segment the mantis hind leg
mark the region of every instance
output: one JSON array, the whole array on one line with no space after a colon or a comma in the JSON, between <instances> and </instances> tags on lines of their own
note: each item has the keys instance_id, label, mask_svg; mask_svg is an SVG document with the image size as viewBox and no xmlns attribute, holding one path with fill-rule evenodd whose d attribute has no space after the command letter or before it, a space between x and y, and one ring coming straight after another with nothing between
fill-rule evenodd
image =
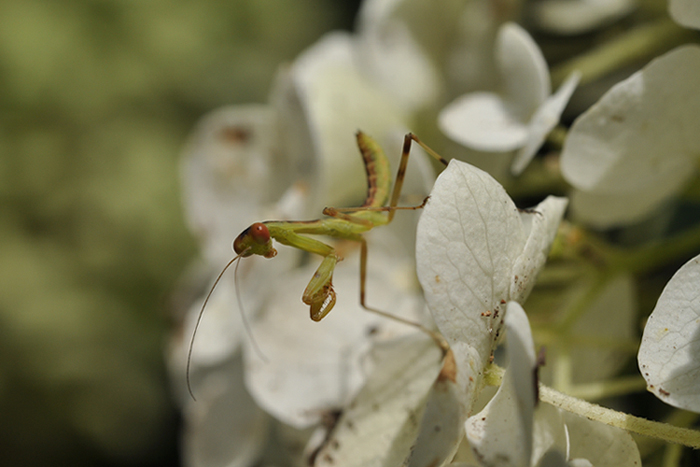
<instances>
[{"instance_id":1,"label":"mantis hind leg","mask_svg":"<svg viewBox=\"0 0 700 467\"><path fill-rule=\"evenodd\" d=\"M395 206L367 207L367 206L347 208L324 207L323 214L329 216L343 219L355 223L363 225L371 224L371 221L361 218L355 217L349 214L344 214L350 212L372 211L385 212L391 212L399 210L416 210L424 208L429 200L430 196L426 196L421 204L412 206Z\"/></svg>"},{"instance_id":2,"label":"mantis hind leg","mask_svg":"<svg viewBox=\"0 0 700 467\"><path fill-rule=\"evenodd\" d=\"M395 179L394 185L387 211L389 212L389 223L392 220L396 210L401 208L397 208L399 198L401 193L412 143L414 141L418 144L430 155L447 167L448 162L419 139L418 137L411 133L407 133L404 138L401 158ZM423 207L427 201L427 197L426 199L420 207Z\"/></svg>"},{"instance_id":3,"label":"mantis hind leg","mask_svg":"<svg viewBox=\"0 0 700 467\"><path fill-rule=\"evenodd\" d=\"M366 300L366 287L367 265L367 246L366 239L360 239L361 245L360 268L360 304L365 310L379 315L385 318L393 320L416 328L431 337L442 350L445 355L449 349L449 345L443 336L419 323L378 309L367 305Z\"/></svg>"},{"instance_id":4,"label":"mantis hind leg","mask_svg":"<svg viewBox=\"0 0 700 467\"><path fill-rule=\"evenodd\" d=\"M389 213L387 223L391 222L396 210L415 210L423 208L430 197L426 197L420 205L412 206L398 206L398 202L401 194L405 178L408 161L410 154L412 143L415 142L421 146L428 154L447 167L448 162L434 150L421 141L418 137L411 133L407 133L404 138L400 163L395 178L394 184L388 206L366 206L350 208L338 208L326 207L323 212L326 215L343 219L360 224L365 224L367 221L363 219L359 219L343 213L351 212L370 211L380 211Z\"/></svg>"}]
</instances>

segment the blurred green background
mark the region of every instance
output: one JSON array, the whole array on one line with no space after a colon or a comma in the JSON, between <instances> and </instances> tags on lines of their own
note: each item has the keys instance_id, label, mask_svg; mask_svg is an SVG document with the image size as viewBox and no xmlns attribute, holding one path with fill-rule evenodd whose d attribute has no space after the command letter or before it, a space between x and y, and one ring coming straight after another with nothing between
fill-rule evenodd
<instances>
[{"instance_id":1,"label":"blurred green background","mask_svg":"<svg viewBox=\"0 0 700 467\"><path fill-rule=\"evenodd\" d=\"M359 0L240 0L220 1L111 0L1 0L0 9L0 289L0 465L177 465L178 417L170 398L162 355L169 327L167 299L181 273L197 252L182 219L178 166L180 149L195 121L207 111L231 103L264 102L277 65L295 56L328 29L350 29Z\"/></svg>"}]
</instances>

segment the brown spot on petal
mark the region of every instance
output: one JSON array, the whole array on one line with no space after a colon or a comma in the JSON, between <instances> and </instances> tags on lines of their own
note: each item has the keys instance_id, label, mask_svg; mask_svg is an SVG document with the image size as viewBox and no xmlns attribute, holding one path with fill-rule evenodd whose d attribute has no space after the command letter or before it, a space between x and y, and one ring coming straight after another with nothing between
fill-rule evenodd
<instances>
[{"instance_id":1,"label":"brown spot on petal","mask_svg":"<svg viewBox=\"0 0 700 467\"><path fill-rule=\"evenodd\" d=\"M220 133L220 136L222 140L229 144L235 145L242 144L248 142L252 135L250 129L234 126L228 126L230 127L223 128Z\"/></svg>"},{"instance_id":2,"label":"brown spot on petal","mask_svg":"<svg viewBox=\"0 0 700 467\"><path fill-rule=\"evenodd\" d=\"M448 348L448 350L443 361L443 366L439 375L438 376L438 381L443 381L448 380L456 384L456 374L457 370L456 363L452 350Z\"/></svg>"}]
</instances>

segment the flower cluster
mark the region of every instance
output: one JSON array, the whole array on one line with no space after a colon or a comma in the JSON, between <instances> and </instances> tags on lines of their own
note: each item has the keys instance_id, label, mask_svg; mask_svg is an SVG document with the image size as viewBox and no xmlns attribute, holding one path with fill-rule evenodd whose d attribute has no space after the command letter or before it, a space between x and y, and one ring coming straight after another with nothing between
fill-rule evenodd
<instances>
[{"instance_id":1,"label":"flower cluster","mask_svg":"<svg viewBox=\"0 0 700 467\"><path fill-rule=\"evenodd\" d=\"M242 257L211 298L191 353L192 373L185 375L190 339L199 318L200 302L194 304L168 355L185 418L184 450L187 465L206 465L425 466L639 466L652 446L634 442L628 430L698 447L695 432L675 432L583 401L634 392L645 387L672 406L700 412L695 344L700 327L700 256L683 266L668 284L649 319L640 346L635 333L640 308L634 280L700 250L697 221L674 225L684 189L692 202L700 140L694 126L700 119L700 46L682 43L601 93L592 88L602 75L625 70L630 60L615 43L560 63L551 75L542 50L517 20L560 36L597 32L622 19L634 23L635 1L572 1L510 2L366 0L361 7L356 33L329 33L278 74L268 105L238 106L217 111L204 120L189 141L183 167L188 219L205 252L201 275L208 277L229 259L231 238L253 222L265 219L314 219L324 206L361 205L367 178L352 135L358 128L376 138L395 167L399 159L401 137L411 129L452 162L437 176L421 148L412 150L403 190L405 199L431 197L421 212L397 212L392 223L367 233L366 295L369 306L420 325L420 329L363 310L358 301L360 245L352 235L333 244L342 257L333 276L338 297L334 310L318 324L309 320L299 298L318 265L315 257L281 245L274 261ZM700 28L700 12L694 2L670 1L670 15L685 27ZM688 37L681 27L663 17L660 24L670 41ZM617 375L638 347L641 375ZM568 129L558 123L571 97L580 111ZM520 210L501 183L524 199L540 202ZM634 29L614 41L631 41L645 33ZM438 330L447 345L440 346L426 329ZM538 358L535 345L547 347L545 362ZM186 377L198 400L187 398ZM550 80L560 84L552 94ZM570 204L570 220L562 221Z\"/></svg>"}]
</instances>

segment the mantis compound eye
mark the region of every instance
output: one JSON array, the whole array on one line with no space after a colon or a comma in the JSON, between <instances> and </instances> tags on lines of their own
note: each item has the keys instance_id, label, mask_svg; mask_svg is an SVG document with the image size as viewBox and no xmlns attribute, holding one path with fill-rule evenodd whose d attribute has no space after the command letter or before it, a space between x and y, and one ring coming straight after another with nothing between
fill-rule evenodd
<instances>
[{"instance_id":1,"label":"mantis compound eye","mask_svg":"<svg viewBox=\"0 0 700 467\"><path fill-rule=\"evenodd\" d=\"M235 240L233 245L236 253L245 256L249 256L253 254L261 254L265 255L269 252L265 248L264 251L259 251L261 246L269 245L271 236L268 228L262 223L258 222L253 224L242 232ZM249 252L246 254L246 249Z\"/></svg>"},{"instance_id":2,"label":"mantis compound eye","mask_svg":"<svg viewBox=\"0 0 700 467\"><path fill-rule=\"evenodd\" d=\"M270 233L267 227L262 223L258 222L251 225L248 230L252 238L256 243L261 244L267 244L270 240Z\"/></svg>"}]
</instances>

